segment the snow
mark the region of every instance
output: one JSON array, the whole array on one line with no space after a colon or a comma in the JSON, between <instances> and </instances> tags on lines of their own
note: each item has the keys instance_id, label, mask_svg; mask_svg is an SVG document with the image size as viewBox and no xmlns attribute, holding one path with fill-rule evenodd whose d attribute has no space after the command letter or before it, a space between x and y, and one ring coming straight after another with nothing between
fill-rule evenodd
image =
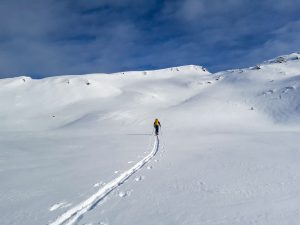
<instances>
[{"instance_id":1,"label":"snow","mask_svg":"<svg viewBox=\"0 0 300 225\"><path fill-rule=\"evenodd\" d=\"M150 159L154 157L158 150L159 146L159 141L158 137L156 137L152 151L145 157L131 168L128 170L124 172L118 177L114 179L107 184L105 186L98 190L98 192L91 196L83 202L72 208L63 214L59 217L52 223L49 225L59 225L64 223L69 224L73 224L79 220L87 211L92 209L94 207L107 195L123 183L137 171L141 169L143 165L145 165ZM126 193L120 192L119 196L122 197L126 196Z\"/></svg>"},{"instance_id":2,"label":"snow","mask_svg":"<svg viewBox=\"0 0 300 225\"><path fill-rule=\"evenodd\" d=\"M92 74L77 76L69 75L36 80L26 76L0 80L0 177L1 181L0 196L1 225L28 224L34 225L47 224L141 224L146 225L151 224L256 225L298 225L300 220L300 153L299 149L300 121L300 54L294 53L270 60L254 67L224 71L212 74L202 67L192 65L152 71L136 71L111 74ZM152 125L155 118L160 118L162 129L157 141L153 135Z\"/></svg>"}]
</instances>

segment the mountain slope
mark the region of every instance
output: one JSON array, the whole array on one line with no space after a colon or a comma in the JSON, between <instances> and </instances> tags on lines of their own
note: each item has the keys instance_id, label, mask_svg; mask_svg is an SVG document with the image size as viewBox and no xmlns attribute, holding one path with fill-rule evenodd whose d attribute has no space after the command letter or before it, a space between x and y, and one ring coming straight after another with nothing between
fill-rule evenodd
<instances>
[{"instance_id":1,"label":"mountain slope","mask_svg":"<svg viewBox=\"0 0 300 225\"><path fill-rule=\"evenodd\" d=\"M202 224L210 225L223 224L229 225L240 224L282 224L297 225L300 220L299 164L300 100L300 55L296 53L267 61L256 67L226 71L212 74L200 66L187 66L154 71L124 72L113 74L96 74L77 76L64 76L35 80L28 77L20 77L0 80L0 100L2 108L0 115L0 177L3 182L0 193L1 224L51 224L77 207L100 191L146 157L151 152L153 143L152 122L157 116L162 122L162 132L159 137L160 143L157 154L150 160L113 189L106 197L79 212L74 218L57 224Z\"/></svg>"}]
</instances>

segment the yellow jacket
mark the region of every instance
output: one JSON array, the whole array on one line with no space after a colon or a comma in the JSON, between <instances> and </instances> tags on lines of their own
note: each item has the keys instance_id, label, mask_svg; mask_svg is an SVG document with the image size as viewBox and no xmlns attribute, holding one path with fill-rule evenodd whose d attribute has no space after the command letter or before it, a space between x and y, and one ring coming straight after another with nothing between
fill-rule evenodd
<instances>
[{"instance_id":1,"label":"yellow jacket","mask_svg":"<svg viewBox=\"0 0 300 225\"><path fill-rule=\"evenodd\" d=\"M158 119L155 119L154 126L161 126L161 125Z\"/></svg>"}]
</instances>

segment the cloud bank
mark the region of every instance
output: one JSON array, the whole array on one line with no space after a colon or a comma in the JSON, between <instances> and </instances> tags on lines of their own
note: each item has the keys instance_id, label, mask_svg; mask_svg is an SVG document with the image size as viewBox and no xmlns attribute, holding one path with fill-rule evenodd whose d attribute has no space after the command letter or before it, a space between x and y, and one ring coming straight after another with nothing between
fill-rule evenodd
<instances>
[{"instance_id":1,"label":"cloud bank","mask_svg":"<svg viewBox=\"0 0 300 225\"><path fill-rule=\"evenodd\" d=\"M23 74L39 78L47 76L63 74L78 74L98 72L112 72L128 70L138 70L162 68L179 65L192 64L203 65L213 72L233 68L249 66L281 54L291 53L300 49L300 18L299 14L300 2L295 0L226 0L222 1L212 0L175 0L171 1L123 0L67 0L63 1L53 0L2 0L0 10L0 77L10 77Z\"/></svg>"}]
</instances>

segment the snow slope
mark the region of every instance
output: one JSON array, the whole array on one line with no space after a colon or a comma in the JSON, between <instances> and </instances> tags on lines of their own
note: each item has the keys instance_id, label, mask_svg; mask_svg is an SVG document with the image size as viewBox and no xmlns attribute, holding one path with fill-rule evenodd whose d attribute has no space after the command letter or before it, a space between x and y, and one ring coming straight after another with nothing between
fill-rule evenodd
<instances>
[{"instance_id":1,"label":"snow slope","mask_svg":"<svg viewBox=\"0 0 300 225\"><path fill-rule=\"evenodd\" d=\"M158 150L159 146L159 139L156 135L156 137L152 151L145 157L128 170L124 172L118 177L114 179L110 182L102 187L98 192L88 198L88 199L67 211L67 212L63 214L59 217L57 219L55 222L51 223L51 225L57 225L65 223L70 224L76 223L86 212L90 210L94 207L106 196L112 191L122 184L129 178L137 171L141 169L148 161L154 157Z\"/></svg>"},{"instance_id":2,"label":"snow slope","mask_svg":"<svg viewBox=\"0 0 300 225\"><path fill-rule=\"evenodd\" d=\"M247 224L277 225L281 224L298 225L300 220L300 154L299 150L300 118L300 54L294 53L271 60L254 67L227 71L212 74L202 67L193 65L152 71L125 72L113 74L93 74L78 76L62 76L35 80L25 76L0 80L0 178L2 182L0 190L0 224L40 224L190 224L221 225ZM160 145L152 134L152 122L157 116L162 122L162 132L159 137Z\"/></svg>"}]
</instances>

